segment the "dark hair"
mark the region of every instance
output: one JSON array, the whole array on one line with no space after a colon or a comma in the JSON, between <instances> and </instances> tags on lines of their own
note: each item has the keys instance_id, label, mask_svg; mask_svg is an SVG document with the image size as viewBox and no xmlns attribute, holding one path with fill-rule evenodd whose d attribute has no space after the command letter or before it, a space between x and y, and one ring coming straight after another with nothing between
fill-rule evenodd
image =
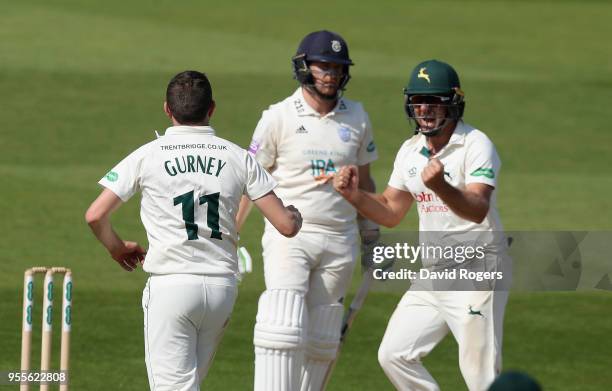
<instances>
[{"instance_id":1,"label":"dark hair","mask_svg":"<svg viewBox=\"0 0 612 391\"><path fill-rule=\"evenodd\" d=\"M212 104L212 89L209 81L205 74L195 71L184 71L174 76L169 83L166 92L166 102L173 116L180 124L191 125L201 124L205 119Z\"/></svg>"}]
</instances>

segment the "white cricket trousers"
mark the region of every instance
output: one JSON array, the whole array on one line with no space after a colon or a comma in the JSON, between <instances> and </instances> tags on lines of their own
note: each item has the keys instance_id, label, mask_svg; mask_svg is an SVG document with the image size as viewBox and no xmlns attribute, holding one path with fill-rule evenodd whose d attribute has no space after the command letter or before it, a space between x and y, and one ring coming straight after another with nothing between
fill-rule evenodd
<instances>
[{"instance_id":1,"label":"white cricket trousers","mask_svg":"<svg viewBox=\"0 0 612 391\"><path fill-rule=\"evenodd\" d=\"M345 234L330 234L300 231L294 238L286 238L274 230L266 230L262 238L264 265L264 270L266 289L282 289L301 292L305 294L308 307L312 308L319 305L334 304L343 298L350 284L353 271L358 254L358 238L356 230Z\"/></svg>"},{"instance_id":2,"label":"white cricket trousers","mask_svg":"<svg viewBox=\"0 0 612 391\"><path fill-rule=\"evenodd\" d=\"M469 391L485 391L500 371L504 312L508 296L508 291L426 291L410 290L404 294L389 322L379 349L379 361L388 378L398 391L440 391L439 386L422 364L421 359L427 355L450 331L456 339L459 349L459 366Z\"/></svg>"},{"instance_id":3,"label":"white cricket trousers","mask_svg":"<svg viewBox=\"0 0 612 391\"><path fill-rule=\"evenodd\" d=\"M144 317L145 359L151 391L198 391L201 380L205 377L232 311L236 297L236 282L233 276L223 277L188 274L171 274L167 275L151 275L144 289L142 301Z\"/></svg>"}]
</instances>

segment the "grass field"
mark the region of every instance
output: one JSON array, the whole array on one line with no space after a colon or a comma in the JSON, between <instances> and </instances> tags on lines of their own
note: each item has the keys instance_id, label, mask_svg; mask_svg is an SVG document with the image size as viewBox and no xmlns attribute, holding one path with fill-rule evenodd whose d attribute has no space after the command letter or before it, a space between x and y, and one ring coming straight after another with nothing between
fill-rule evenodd
<instances>
[{"instance_id":1,"label":"grass field","mask_svg":"<svg viewBox=\"0 0 612 391\"><path fill-rule=\"evenodd\" d=\"M166 82L177 72L187 69L205 70L211 78L218 107L212 122L219 135L246 146L262 110L291 93L297 84L291 78L289 60L303 34L323 27L340 32L348 41L355 65L346 96L363 101L372 118L381 159L372 166L379 188L386 184L398 146L411 133L401 107L401 91L412 67L423 59L436 58L452 63L460 73L467 96L466 120L490 134L503 160L498 204L505 227L515 230L612 230L612 133L609 128L612 81L612 53L610 46L612 4L604 1L520 1L354 2L350 1L297 3L278 1L260 2L145 1L26 0L3 3L0 19L0 80L2 123L0 127L0 173L2 180L0 203L0 371L19 368L22 272L31 265L66 265L74 271L72 390L142 390L146 388L140 297L146 275L140 271L129 274L114 264L90 233L82 215L99 191L96 181L129 152L154 137L153 129L164 130L168 125L161 110ZM608 390L612 381L612 297L609 291L513 293L506 309L504 367L528 370L549 390ZM373 293L360 314L328 390L392 390L377 362L376 352L387 321L401 294ZM260 255L256 257L255 272L242 283L233 317L204 387L211 390L251 390L253 370L252 335L258 295L264 289ZM424 361L444 390L465 390L457 364L457 344L449 337ZM136 198L117 213L114 223L122 236L146 244ZM252 253L259 253L262 222L255 214L249 220L241 238ZM401 228L416 228L416 216L412 210Z\"/></svg>"}]
</instances>

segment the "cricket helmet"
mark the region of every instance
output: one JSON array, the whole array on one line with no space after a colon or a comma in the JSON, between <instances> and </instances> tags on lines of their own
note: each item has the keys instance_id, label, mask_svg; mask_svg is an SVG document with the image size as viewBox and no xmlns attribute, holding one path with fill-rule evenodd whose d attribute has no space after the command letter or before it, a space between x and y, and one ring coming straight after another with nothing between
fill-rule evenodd
<instances>
[{"instance_id":1,"label":"cricket helmet","mask_svg":"<svg viewBox=\"0 0 612 391\"><path fill-rule=\"evenodd\" d=\"M407 85L404 89L404 94L405 110L409 118L415 122L417 131L429 136L435 135L450 121L459 121L463 116L465 106L464 97L457 72L449 64L436 60L428 60L417 65L413 70ZM418 118L415 112L415 106L419 106L413 102L414 97L438 98L439 101L438 106L442 106L446 108L446 115L443 121L433 129L426 130L421 128L418 122Z\"/></svg>"},{"instance_id":2,"label":"cricket helmet","mask_svg":"<svg viewBox=\"0 0 612 391\"><path fill-rule=\"evenodd\" d=\"M345 41L339 34L325 30L313 32L305 36L299 45L296 53L292 58L293 76L303 85L314 87L314 80L311 72L309 68L310 63L314 61L339 64L343 65L344 71L338 87L339 92L343 91L350 78L349 66L354 65L349 56L349 52L348 47Z\"/></svg>"}]
</instances>

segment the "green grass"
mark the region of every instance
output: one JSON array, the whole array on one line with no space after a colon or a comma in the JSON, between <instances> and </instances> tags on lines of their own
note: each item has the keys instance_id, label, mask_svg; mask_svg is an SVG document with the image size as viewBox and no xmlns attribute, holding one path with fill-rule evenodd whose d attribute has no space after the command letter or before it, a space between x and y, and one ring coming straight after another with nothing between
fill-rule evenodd
<instances>
[{"instance_id":1,"label":"green grass","mask_svg":"<svg viewBox=\"0 0 612 391\"><path fill-rule=\"evenodd\" d=\"M372 166L379 188L385 187L398 146L411 132L401 108L401 90L413 65L427 58L447 60L458 69L467 98L466 120L491 135L503 160L498 202L505 227L514 230L611 230L612 190L612 133L608 128L612 64L608 38L612 33L608 19L612 5L599 1L521 2L485 1L391 2L359 3L349 1L297 3L279 1L214 3L208 2L31 1L4 3L0 19L0 81L2 120L0 135L0 173L1 177L0 266L0 370L17 369L19 360L22 270L31 265L66 265L74 270L75 288L72 357L73 390L141 390L146 388L140 297L145 275L140 272L130 274L115 266L83 222L83 212L98 193L97 180L121 158L168 126L161 109L166 82L178 71L195 68L209 73L218 106L213 122L220 135L246 146L262 110L293 92L289 61L302 35L323 27L341 32L347 40L355 63L347 96L363 101L372 118L381 159ZM507 306L503 366L530 371L550 390L605 390L612 381L610 343L612 298L608 292L513 293ZM392 389L376 360L377 347L400 293L373 293L360 314L330 384L329 390ZM253 374L252 334L258 294L263 290L260 255L255 260L256 271L243 282L230 326L205 384L206 389L250 390ZM444 390L463 390L464 386L458 369L456 343L449 337L424 361ZM135 198L118 212L113 222L123 237L146 243ZM260 253L261 220L254 213L242 235L243 242L255 255ZM416 228L416 215L412 210L400 228Z\"/></svg>"}]
</instances>

